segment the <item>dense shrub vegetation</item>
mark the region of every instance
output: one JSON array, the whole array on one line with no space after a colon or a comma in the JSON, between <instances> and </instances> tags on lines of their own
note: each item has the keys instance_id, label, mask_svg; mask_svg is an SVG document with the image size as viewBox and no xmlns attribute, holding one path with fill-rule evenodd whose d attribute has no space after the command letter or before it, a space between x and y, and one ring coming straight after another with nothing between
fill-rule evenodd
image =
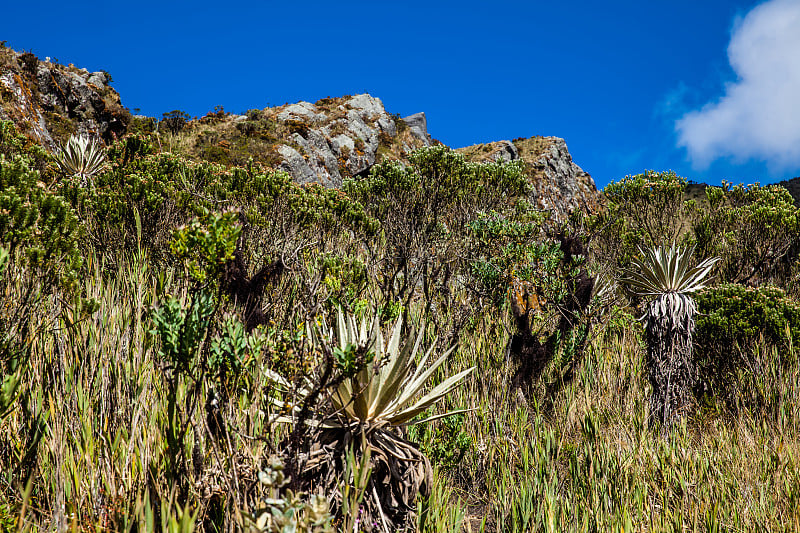
<instances>
[{"instance_id":1,"label":"dense shrub vegetation","mask_svg":"<svg viewBox=\"0 0 800 533\"><path fill-rule=\"evenodd\" d=\"M193 161L163 149L155 128L144 128L93 154L78 173L80 154L50 155L2 122L0 133L0 529L215 531L654 531L791 530L800 527L799 364L794 345L800 326L797 290L798 211L785 191L773 186L707 187L700 198L687 198L688 182L672 173L649 172L608 185L606 210L558 224L533 208L522 168L508 163L473 164L441 145L410 153L407 166L383 162L338 190L294 184L288 176L251 162L238 166ZM680 418L653 425L652 324L675 315L685 326L679 341L683 352ZM642 251L679 244L683 283L640 294L624 293L623 273L633 264L648 268ZM162 119L164 129L180 130L183 114L173 111ZM668 302L681 312L655 314L654 302ZM649 313L646 329L632 317Z\"/></svg>"}]
</instances>

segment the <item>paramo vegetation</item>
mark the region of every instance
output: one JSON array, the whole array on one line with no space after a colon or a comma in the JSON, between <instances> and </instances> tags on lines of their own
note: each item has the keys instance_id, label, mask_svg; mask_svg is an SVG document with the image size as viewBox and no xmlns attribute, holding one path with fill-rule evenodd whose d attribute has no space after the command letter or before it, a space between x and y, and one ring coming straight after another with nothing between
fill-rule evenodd
<instances>
[{"instance_id":1,"label":"paramo vegetation","mask_svg":"<svg viewBox=\"0 0 800 533\"><path fill-rule=\"evenodd\" d=\"M690 198L688 181L671 173L645 172L607 186L605 208L558 223L531 205L526 177L519 163L472 163L442 145L409 153L407 164L381 162L367 175L348 179L341 190L302 185L253 161L238 167L195 160L161 149L172 132L131 134L109 146L76 137L53 155L2 122L0 139L0 530L229 531L376 531L786 531L800 529L800 365L794 345L800 333L800 214L789 193L777 186L713 186Z\"/></svg>"}]
</instances>

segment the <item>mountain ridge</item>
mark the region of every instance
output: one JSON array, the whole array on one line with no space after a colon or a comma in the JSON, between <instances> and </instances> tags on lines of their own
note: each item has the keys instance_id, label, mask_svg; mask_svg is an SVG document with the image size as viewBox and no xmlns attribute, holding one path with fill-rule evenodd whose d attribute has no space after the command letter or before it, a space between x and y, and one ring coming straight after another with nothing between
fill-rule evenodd
<instances>
[{"instance_id":1,"label":"mountain ridge","mask_svg":"<svg viewBox=\"0 0 800 533\"><path fill-rule=\"evenodd\" d=\"M256 162L273 169L287 171L297 183L320 183L328 187L340 187L344 179L368 173L375 164L385 161L407 162L407 155L413 150L440 143L429 134L426 114L422 112L405 117L388 113L380 99L368 94L324 98L316 102L299 102L233 114L218 108L202 117L191 119L179 110L170 113L172 121L133 114L122 105L121 96L111 86L111 77L104 71L95 72L38 58L29 52L19 52L3 47L0 51L0 120L11 120L27 135L54 152L72 134L86 134L100 138L107 144L130 133L159 133L163 149L180 153L192 158L230 165L243 165ZM471 162L522 160L531 186L530 201L560 222L574 209L595 210L602 204L602 196L590 175L575 164L564 140L556 137L534 136L455 149Z\"/></svg>"}]
</instances>

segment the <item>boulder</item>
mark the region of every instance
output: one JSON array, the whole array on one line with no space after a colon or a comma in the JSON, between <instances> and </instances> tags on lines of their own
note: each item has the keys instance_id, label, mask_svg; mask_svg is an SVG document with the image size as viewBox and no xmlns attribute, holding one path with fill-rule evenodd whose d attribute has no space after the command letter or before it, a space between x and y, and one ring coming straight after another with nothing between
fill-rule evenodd
<instances>
[{"instance_id":1,"label":"boulder","mask_svg":"<svg viewBox=\"0 0 800 533\"><path fill-rule=\"evenodd\" d=\"M316 104L301 102L265 111L269 116L294 132L277 151L282 160L277 166L290 173L296 181L303 183L316 182L331 187L340 187L347 176L354 176L367 172L378 160L379 148L394 143L399 134L395 120L386 111L381 100L366 94L337 98L329 98ZM397 149L402 153L429 144L426 137L426 143L409 139L404 140L405 150Z\"/></svg>"},{"instance_id":2,"label":"boulder","mask_svg":"<svg viewBox=\"0 0 800 533\"><path fill-rule=\"evenodd\" d=\"M431 138L428 133L426 116L424 112L419 112L403 118L403 120L409 128L413 135L427 146L431 145Z\"/></svg>"}]
</instances>

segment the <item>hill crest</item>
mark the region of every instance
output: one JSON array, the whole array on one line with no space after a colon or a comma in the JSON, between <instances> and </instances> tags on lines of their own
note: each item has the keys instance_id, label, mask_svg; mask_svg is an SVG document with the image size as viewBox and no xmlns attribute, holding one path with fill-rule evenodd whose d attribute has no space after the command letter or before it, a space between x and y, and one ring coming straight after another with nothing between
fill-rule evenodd
<instances>
[{"instance_id":1,"label":"hill crest","mask_svg":"<svg viewBox=\"0 0 800 533\"><path fill-rule=\"evenodd\" d=\"M405 162L410 151L439 142L430 137L425 113L417 113L403 118L386 110L380 99L367 94L324 98L316 102L300 102L262 109L252 109L241 115L228 113L219 108L200 118L193 119L175 110L169 134L164 119L133 115L122 105L120 95L110 86L111 78L105 71L96 72L37 58L32 53L0 48L0 120L11 120L26 134L53 152L74 133L96 136L108 144L129 133L158 133L164 149L198 160L207 160L229 165L245 165L252 160L274 169L287 171L298 184L317 182L329 187L340 187L346 178L366 174L376 164L386 160ZM572 209L594 210L601 204L602 197L590 175L575 164L564 140L556 137L535 136L472 146L458 149L469 161L523 160L532 188L531 201L541 209L549 211L556 220L563 220Z\"/></svg>"}]
</instances>

